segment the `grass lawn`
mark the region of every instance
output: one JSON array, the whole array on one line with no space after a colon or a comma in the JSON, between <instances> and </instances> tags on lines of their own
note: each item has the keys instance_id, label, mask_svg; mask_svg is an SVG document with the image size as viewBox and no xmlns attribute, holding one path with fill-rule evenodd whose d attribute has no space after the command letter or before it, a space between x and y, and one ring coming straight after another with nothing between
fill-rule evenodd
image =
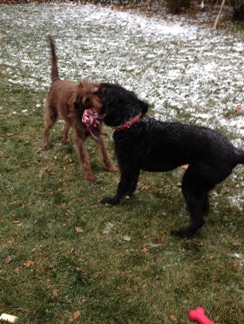
<instances>
[{"instance_id":1,"label":"grass lawn","mask_svg":"<svg viewBox=\"0 0 244 324\"><path fill-rule=\"evenodd\" d=\"M46 37L50 25L55 38L70 39L67 48L57 50L60 55L60 76L79 81L77 65L91 69L93 78L100 81L106 74L113 75L123 85L132 87L143 96L140 82L158 82L156 78L152 78L149 54L143 52L144 70L140 72L143 62L129 70L127 61L122 61L119 73L111 57L107 68L91 61L93 47L99 47L99 55L107 59L103 41L91 35L89 51L80 45L82 29L78 20L73 20L74 6L58 5L41 7L29 5L25 6L1 6L0 35L1 52L0 57L0 198L1 213L0 222L0 312L19 316L19 323L43 324L72 323L151 323L190 323L187 313L198 306L205 307L207 316L214 322L243 324L244 314L244 235L243 231L244 181L244 167L238 166L231 176L211 193L211 208L206 224L194 238L182 240L170 236L170 230L179 228L188 224L188 216L179 187L184 170L180 168L169 173L142 173L135 196L119 207L111 207L100 204L100 198L114 195L120 175L105 172L100 162L96 145L91 139L87 141L92 167L96 177L95 183L84 181L77 154L71 139L67 145L61 143L63 123L59 122L54 127L51 138L52 146L49 151L42 151L43 111L43 101L48 91L50 68L49 54ZM202 86L208 102L209 123L228 135L239 147L243 147L243 103L238 114L232 109L243 97L243 81L237 73L244 74L241 65L228 81L224 79L222 85L211 80L209 88ZM185 83L175 85L176 98L166 101L167 112L157 111L160 89L153 93L149 88L144 87L145 96L152 100L154 109L150 113L169 119L172 111L172 119L187 122L205 124L208 118L199 117L198 112L202 113L201 99L189 109L189 100L173 104L181 95L180 90L192 77L185 72L184 77ZM65 22L76 33L63 35L63 26L56 17L48 22L40 18L51 16L55 10L67 18ZM243 39L237 27L228 30L230 37L225 40L227 50L232 43L239 44ZM189 50L190 46L183 51L187 56L194 51L192 65L199 61L200 48ZM113 157L112 130L106 128L106 143ZM136 48L139 37L127 30L130 36L131 48ZM227 62L218 63L223 72L227 70L228 56L236 59L226 50ZM167 41L163 51L168 46L170 52L176 42L175 37ZM168 62L162 60L166 72L172 64L169 58ZM148 37L141 35L141 41L149 48ZM198 79L195 74L195 81L203 85L206 79ZM208 42L215 37L221 38L221 30L217 32ZM228 98L220 91L226 90L229 83ZM105 34L112 27L104 23ZM219 111L210 111L217 104ZM99 23L94 8L94 20ZM76 57L71 57L74 46ZM233 107L225 110L231 101ZM93 21L88 14L87 23ZM127 70L123 72L123 64L127 66ZM225 50L218 47L219 54ZM91 55L90 60L84 55ZM198 86L195 92L200 93Z\"/></svg>"}]
</instances>

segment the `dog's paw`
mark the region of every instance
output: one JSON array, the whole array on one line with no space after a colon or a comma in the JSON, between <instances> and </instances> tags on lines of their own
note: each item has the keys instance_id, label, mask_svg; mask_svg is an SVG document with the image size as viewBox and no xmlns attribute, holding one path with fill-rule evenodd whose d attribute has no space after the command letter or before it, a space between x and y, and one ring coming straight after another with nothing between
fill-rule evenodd
<instances>
[{"instance_id":1,"label":"dog's paw","mask_svg":"<svg viewBox=\"0 0 244 324\"><path fill-rule=\"evenodd\" d=\"M84 176L85 180L91 181L95 181L95 176L91 173L86 174Z\"/></svg>"},{"instance_id":2,"label":"dog's paw","mask_svg":"<svg viewBox=\"0 0 244 324\"><path fill-rule=\"evenodd\" d=\"M193 236L194 232L193 234L192 231L188 231L187 229L183 230L185 229L182 229L178 230L172 230L171 233L172 236L176 236L182 238L191 238L189 237Z\"/></svg>"},{"instance_id":3,"label":"dog's paw","mask_svg":"<svg viewBox=\"0 0 244 324\"><path fill-rule=\"evenodd\" d=\"M44 151L45 150L49 150L50 148L50 144L48 143L43 143L42 147Z\"/></svg>"},{"instance_id":4,"label":"dog's paw","mask_svg":"<svg viewBox=\"0 0 244 324\"><path fill-rule=\"evenodd\" d=\"M115 173L118 171L118 167L117 169L114 165L109 165L111 166L106 167L106 169L108 172Z\"/></svg>"},{"instance_id":5,"label":"dog's paw","mask_svg":"<svg viewBox=\"0 0 244 324\"><path fill-rule=\"evenodd\" d=\"M100 202L103 204L109 204L114 206L120 202L115 198L103 198Z\"/></svg>"}]
</instances>

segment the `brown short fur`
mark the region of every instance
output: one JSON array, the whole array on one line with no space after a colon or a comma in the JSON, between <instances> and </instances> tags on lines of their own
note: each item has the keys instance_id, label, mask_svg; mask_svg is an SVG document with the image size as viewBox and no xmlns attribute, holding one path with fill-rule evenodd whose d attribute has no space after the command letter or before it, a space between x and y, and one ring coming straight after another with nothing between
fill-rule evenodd
<instances>
[{"instance_id":1,"label":"brown short fur","mask_svg":"<svg viewBox=\"0 0 244 324\"><path fill-rule=\"evenodd\" d=\"M52 61L51 78L52 82L45 104L44 125L45 123L44 134L43 149L49 150L50 146L49 136L51 127L54 125L60 115L65 122L63 134L63 143L67 142L69 128L72 127L73 131L73 137L76 144L81 162L81 166L86 180L93 180L95 179L91 169L86 149L84 143L86 138L89 134L86 126L82 122L82 117L84 110L92 108L98 112L102 105L99 90L99 84L90 82L86 80L81 81L77 84L66 80L60 80L58 73L57 60L54 43L51 37L49 37L52 57ZM102 125L100 125L96 130L97 143L102 154L104 165L107 171L114 172L115 170L105 146L103 137L101 133Z\"/></svg>"}]
</instances>

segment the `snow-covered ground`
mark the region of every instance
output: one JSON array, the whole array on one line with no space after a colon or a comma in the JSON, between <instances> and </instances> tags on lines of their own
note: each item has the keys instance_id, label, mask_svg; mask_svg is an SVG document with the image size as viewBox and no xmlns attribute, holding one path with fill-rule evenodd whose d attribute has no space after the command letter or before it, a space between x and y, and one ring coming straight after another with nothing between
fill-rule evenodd
<instances>
[{"instance_id":1,"label":"snow-covered ground","mask_svg":"<svg viewBox=\"0 0 244 324\"><path fill-rule=\"evenodd\" d=\"M157 17L151 18L131 12L124 12L93 5L52 4L44 5L0 6L0 36L1 52L0 56L1 72L6 73L8 82L14 86L17 82L36 91L47 90L50 84L50 55L46 35L51 34L56 40L60 77L76 81L85 77L95 81L117 82L127 88L135 91L139 97L148 101L151 105L151 112L156 118L170 120L187 122L225 130L226 134L232 134L235 144L243 148L244 123L244 32L240 31L235 34L187 23L182 17L176 20Z\"/></svg>"}]
</instances>

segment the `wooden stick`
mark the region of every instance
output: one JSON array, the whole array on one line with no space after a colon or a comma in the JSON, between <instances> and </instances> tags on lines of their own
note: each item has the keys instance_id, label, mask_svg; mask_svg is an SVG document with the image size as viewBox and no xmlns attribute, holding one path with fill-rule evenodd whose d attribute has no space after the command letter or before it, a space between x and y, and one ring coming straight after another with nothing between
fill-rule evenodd
<instances>
[{"instance_id":1,"label":"wooden stick","mask_svg":"<svg viewBox=\"0 0 244 324\"><path fill-rule=\"evenodd\" d=\"M223 0L218 14L216 18L215 22L213 26L214 29L216 29L220 16L221 13L224 5L225 4L225 0Z\"/></svg>"}]
</instances>

